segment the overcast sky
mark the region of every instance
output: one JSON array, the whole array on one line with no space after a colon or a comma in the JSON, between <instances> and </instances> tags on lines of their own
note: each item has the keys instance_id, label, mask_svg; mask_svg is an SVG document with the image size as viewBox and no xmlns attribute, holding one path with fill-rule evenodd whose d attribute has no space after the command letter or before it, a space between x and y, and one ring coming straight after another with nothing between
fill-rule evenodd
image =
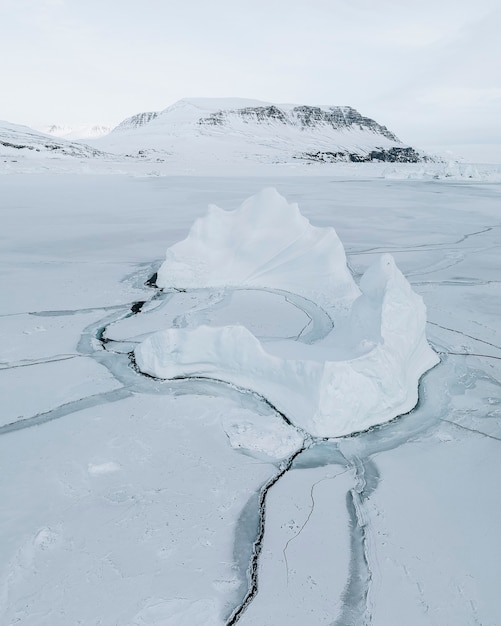
<instances>
[{"instance_id":1,"label":"overcast sky","mask_svg":"<svg viewBox=\"0 0 501 626\"><path fill-rule=\"evenodd\" d=\"M191 96L240 96L276 102L349 105L393 130L401 139L414 145L483 143L501 143L501 0L317 0L16 0L0 0L0 119L31 125L94 122L112 125L139 111L162 110L180 98Z\"/></svg>"}]
</instances>

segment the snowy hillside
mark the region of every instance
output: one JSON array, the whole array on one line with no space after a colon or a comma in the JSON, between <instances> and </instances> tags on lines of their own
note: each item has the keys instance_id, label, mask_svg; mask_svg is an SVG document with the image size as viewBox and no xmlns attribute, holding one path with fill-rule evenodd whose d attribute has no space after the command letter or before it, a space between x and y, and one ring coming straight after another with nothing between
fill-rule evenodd
<instances>
[{"instance_id":1,"label":"snowy hillside","mask_svg":"<svg viewBox=\"0 0 501 626\"><path fill-rule=\"evenodd\" d=\"M27 156L46 156L50 154L54 156L91 157L97 157L104 156L104 153L97 149L78 142L71 142L64 139L52 137L39 132L26 126L9 123L10 122L0 121L0 157Z\"/></svg>"},{"instance_id":2,"label":"snowy hillside","mask_svg":"<svg viewBox=\"0 0 501 626\"><path fill-rule=\"evenodd\" d=\"M61 125L54 124L38 128L36 129L41 132L48 135L69 140L78 140L95 139L106 135L111 131L110 127L98 124L91 124L75 126Z\"/></svg>"},{"instance_id":3,"label":"snowy hillside","mask_svg":"<svg viewBox=\"0 0 501 626\"><path fill-rule=\"evenodd\" d=\"M158 117L159 113L157 112L144 112L132 116L122 121L118 126L113 129L114 132L121 132L136 129L141 127Z\"/></svg>"},{"instance_id":4,"label":"snowy hillside","mask_svg":"<svg viewBox=\"0 0 501 626\"><path fill-rule=\"evenodd\" d=\"M417 162L427 159L411 147L404 144L388 129L350 107L283 104L279 105L261 101L232 98L219 99L198 98L181 100L159 113L142 113L125 120L107 136L94 143L103 149L121 154L128 153L155 154L189 163L210 160L229 162L248 160L271 163L281 163L294 161L319 162L347 161L360 162L372 161Z\"/></svg>"}]
</instances>

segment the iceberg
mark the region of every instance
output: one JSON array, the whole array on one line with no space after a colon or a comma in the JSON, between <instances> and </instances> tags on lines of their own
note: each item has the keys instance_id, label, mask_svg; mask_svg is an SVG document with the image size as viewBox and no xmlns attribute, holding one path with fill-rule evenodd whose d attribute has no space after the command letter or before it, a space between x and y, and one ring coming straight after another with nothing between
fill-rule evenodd
<instances>
[{"instance_id":1,"label":"iceberg","mask_svg":"<svg viewBox=\"0 0 501 626\"><path fill-rule=\"evenodd\" d=\"M175 244L167 250L166 259L158 271L157 285L162 288L245 287L280 289L300 295L325 306L350 302L360 294L347 267L344 248L334 229L315 227L301 214L297 204L290 204L273 188L267 188L247 200L235 211L225 211L214 205L210 205L206 216L195 221L186 239Z\"/></svg>"},{"instance_id":2,"label":"iceberg","mask_svg":"<svg viewBox=\"0 0 501 626\"><path fill-rule=\"evenodd\" d=\"M207 216L196 221L186 240L171 247L159 272L158 286L183 288L247 286L286 290L310 298L327 310L345 312L335 317L332 331L319 341L309 344L291 340L260 341L243 325L231 325L222 327L172 328L151 334L135 350L136 363L141 371L157 378L205 377L218 380L255 392L263 397L297 427L314 437L341 437L383 423L411 410L417 402L419 378L439 361L425 337L426 311L422 298L414 292L390 255L384 254L366 271L357 288L348 269L343 246L332 228L314 228L299 212L297 205L290 205L274 190L266 190L246 201L236 212L226 212L211 206Z\"/></svg>"}]
</instances>

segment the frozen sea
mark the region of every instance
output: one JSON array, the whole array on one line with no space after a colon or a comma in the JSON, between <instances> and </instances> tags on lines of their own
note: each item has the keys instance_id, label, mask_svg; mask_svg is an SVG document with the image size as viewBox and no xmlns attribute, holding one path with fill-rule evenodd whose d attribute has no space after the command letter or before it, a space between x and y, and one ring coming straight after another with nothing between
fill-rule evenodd
<instances>
[{"instance_id":1,"label":"frozen sea","mask_svg":"<svg viewBox=\"0 0 501 626\"><path fill-rule=\"evenodd\" d=\"M501 622L499 591L501 497L497 479L501 473L501 183L478 180L436 180L365 176L363 168L321 176L252 177L128 176L123 174L43 173L34 171L0 175L1 246L0 377L0 624L8 626L222 626L226 624L269 626L397 626L498 626ZM302 451L297 435L264 399L221 383L200 380L160 381L139 374L128 353L150 332L170 326L242 322L260 337L295 337L304 332L322 333L326 323L321 311L277 293L200 291L162 294L146 283L161 265L167 247L184 238L194 219L204 214L209 202L230 210L270 183L317 226L334 226L345 247L351 271L357 280L377 256L388 251L428 308L427 340L440 356L440 363L422 378L417 408L387 424L353 436L323 441Z\"/></svg>"}]
</instances>

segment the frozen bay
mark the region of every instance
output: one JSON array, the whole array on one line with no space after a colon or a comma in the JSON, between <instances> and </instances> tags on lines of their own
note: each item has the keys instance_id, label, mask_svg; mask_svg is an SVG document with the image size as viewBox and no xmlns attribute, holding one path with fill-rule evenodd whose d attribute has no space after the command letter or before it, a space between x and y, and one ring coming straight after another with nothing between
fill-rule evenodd
<instances>
[{"instance_id":1,"label":"frozen bay","mask_svg":"<svg viewBox=\"0 0 501 626\"><path fill-rule=\"evenodd\" d=\"M43 624L225 624L249 590L246 574L261 520L265 525L256 568L257 593L237 619L243 624L437 624L498 624L501 620L494 584L501 551L498 529L501 507L494 480L501 468L497 452L501 438L501 325L499 321L501 270L501 185L493 183L335 177L237 178L98 176L48 173L0 176L1 252L0 374L17 377L2 388L2 425L19 419L18 405L29 406L28 418L44 413L51 423L26 421L26 428L1 428L0 614L2 623ZM266 493L266 518L259 520L259 489L280 472L282 461L302 444L290 432L280 431L280 448L260 439L262 419L278 419L264 401L218 383L187 381L171 383L148 380L130 368L124 350L99 342L99 329L105 327L109 339L122 342L152 329L144 320L163 321L146 281L158 268L168 246L183 238L194 219L205 213L208 202L230 209L271 182L317 226L334 226L346 249L350 267L357 278L379 254L389 251L415 290L423 296L428 312L427 335L442 362L422 379L419 405L410 414L369 432L319 444L297 455L290 468ZM260 291L256 327L268 336L298 334L313 313ZM241 316L252 324L252 298L245 292L213 308L187 304L180 293L168 320L195 314L215 323ZM143 317L130 315L133 304L150 300Z\"/></svg>"}]
</instances>

